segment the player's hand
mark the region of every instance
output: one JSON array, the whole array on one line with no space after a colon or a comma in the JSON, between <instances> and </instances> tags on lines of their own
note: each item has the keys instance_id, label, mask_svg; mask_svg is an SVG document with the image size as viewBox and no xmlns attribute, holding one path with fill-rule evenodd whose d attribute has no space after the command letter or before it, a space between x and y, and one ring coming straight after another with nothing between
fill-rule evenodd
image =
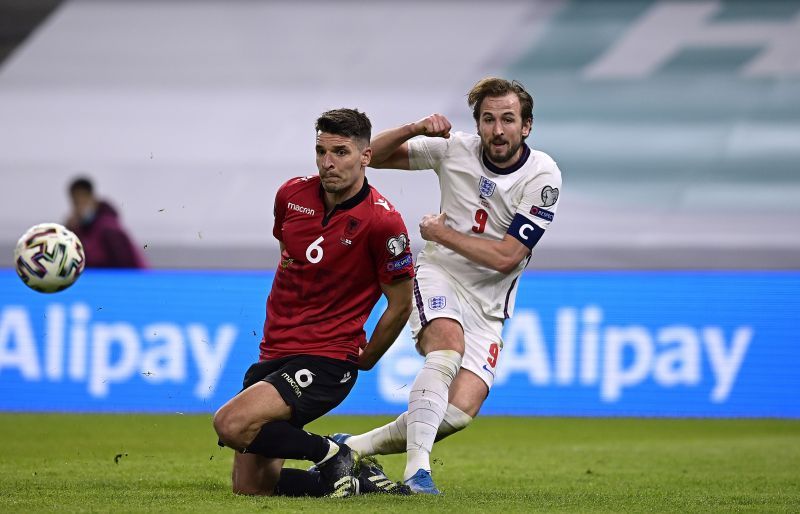
<instances>
[{"instance_id":1,"label":"player's hand","mask_svg":"<svg viewBox=\"0 0 800 514\"><path fill-rule=\"evenodd\" d=\"M446 213L442 213L437 215L431 214L423 216L419 225L421 237L427 241L439 242L439 235L448 228L445 224L447 217Z\"/></svg>"},{"instance_id":2,"label":"player's hand","mask_svg":"<svg viewBox=\"0 0 800 514\"><path fill-rule=\"evenodd\" d=\"M445 116L441 114L436 113L415 122L415 133L418 135L423 135L429 137L438 137L449 138L450 136L451 124Z\"/></svg>"}]
</instances>

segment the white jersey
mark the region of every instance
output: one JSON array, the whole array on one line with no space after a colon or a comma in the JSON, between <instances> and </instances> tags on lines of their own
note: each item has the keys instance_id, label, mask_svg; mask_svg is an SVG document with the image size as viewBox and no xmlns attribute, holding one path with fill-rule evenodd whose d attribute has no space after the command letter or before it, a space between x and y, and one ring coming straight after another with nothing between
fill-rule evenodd
<instances>
[{"instance_id":1,"label":"white jersey","mask_svg":"<svg viewBox=\"0 0 800 514\"><path fill-rule=\"evenodd\" d=\"M441 193L440 211L447 214L447 225L460 233L492 240L502 240L507 232L531 249L552 221L558 204L561 181L561 173L554 160L543 152L531 150L525 145L523 156L517 164L505 169L498 168L483 158L480 137L476 135L456 132L448 139L433 137L414 138L408 142L410 170L433 169L438 175ZM418 257L418 265L433 262L445 269L462 287L472 295L486 315L497 318L508 318L513 314L518 278L531 257L523 259L512 273L505 274L476 263L439 244L428 241Z\"/></svg>"}]
</instances>

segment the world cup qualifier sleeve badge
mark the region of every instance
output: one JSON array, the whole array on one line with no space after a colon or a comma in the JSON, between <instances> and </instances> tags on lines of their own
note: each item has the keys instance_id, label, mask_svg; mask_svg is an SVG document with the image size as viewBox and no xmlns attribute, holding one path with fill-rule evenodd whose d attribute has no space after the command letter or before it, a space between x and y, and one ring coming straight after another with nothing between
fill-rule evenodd
<instances>
[{"instance_id":1,"label":"world cup qualifier sleeve badge","mask_svg":"<svg viewBox=\"0 0 800 514\"><path fill-rule=\"evenodd\" d=\"M485 199L491 197L494 192L497 184L490 180L485 177L481 176L479 186L479 193L480 197Z\"/></svg>"}]
</instances>

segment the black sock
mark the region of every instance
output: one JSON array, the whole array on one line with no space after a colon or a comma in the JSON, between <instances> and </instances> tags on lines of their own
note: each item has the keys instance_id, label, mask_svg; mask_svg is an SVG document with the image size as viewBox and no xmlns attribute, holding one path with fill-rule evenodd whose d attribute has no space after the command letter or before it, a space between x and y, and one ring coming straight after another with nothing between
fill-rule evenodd
<instances>
[{"instance_id":1,"label":"black sock","mask_svg":"<svg viewBox=\"0 0 800 514\"><path fill-rule=\"evenodd\" d=\"M316 463L326 457L330 447L328 440L321 436L309 433L292 425L285 420L266 423L251 444L246 448L247 452L270 458L282 458L302 460L308 460Z\"/></svg>"},{"instance_id":2,"label":"black sock","mask_svg":"<svg viewBox=\"0 0 800 514\"><path fill-rule=\"evenodd\" d=\"M302 496L321 497L327 495L326 489L321 480L319 471L307 471L299 469L289 468L282 468L279 480L276 486L274 494L284 496Z\"/></svg>"}]
</instances>

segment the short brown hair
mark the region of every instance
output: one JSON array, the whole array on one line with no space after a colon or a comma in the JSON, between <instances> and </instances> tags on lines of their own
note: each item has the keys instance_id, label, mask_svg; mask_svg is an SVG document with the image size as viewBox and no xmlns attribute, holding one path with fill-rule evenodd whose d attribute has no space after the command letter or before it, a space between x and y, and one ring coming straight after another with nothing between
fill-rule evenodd
<instances>
[{"instance_id":1,"label":"short brown hair","mask_svg":"<svg viewBox=\"0 0 800 514\"><path fill-rule=\"evenodd\" d=\"M371 123L366 114L355 109L344 108L325 111L317 120L315 127L318 132L323 132L352 138L363 144L364 146L368 146L371 138Z\"/></svg>"},{"instance_id":2,"label":"short brown hair","mask_svg":"<svg viewBox=\"0 0 800 514\"><path fill-rule=\"evenodd\" d=\"M479 120L482 101L487 97L497 97L504 96L510 93L515 93L518 97L521 107L521 114L523 121L531 120L534 101L531 95L527 92L522 84L516 80L510 81L496 77L489 77L479 80L468 93L468 104L473 110L473 116L476 122Z\"/></svg>"}]
</instances>

